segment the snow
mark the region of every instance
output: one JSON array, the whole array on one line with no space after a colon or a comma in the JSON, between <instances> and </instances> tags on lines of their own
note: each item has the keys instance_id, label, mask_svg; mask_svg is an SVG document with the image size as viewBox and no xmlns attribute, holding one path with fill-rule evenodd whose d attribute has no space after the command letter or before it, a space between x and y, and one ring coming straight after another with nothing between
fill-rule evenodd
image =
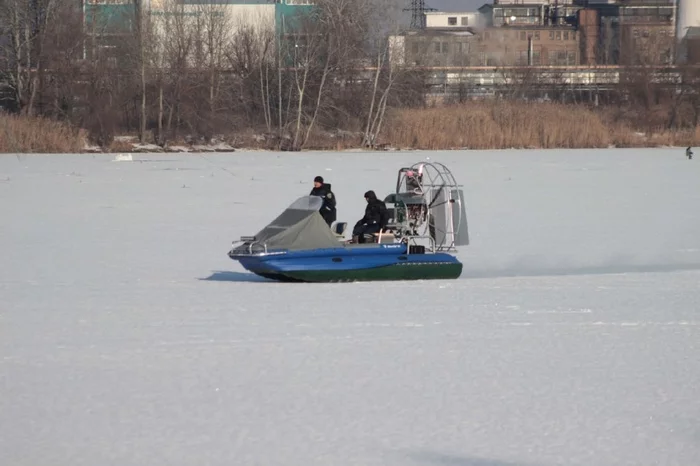
<instances>
[{"instance_id":1,"label":"snow","mask_svg":"<svg viewBox=\"0 0 700 466\"><path fill-rule=\"evenodd\" d=\"M355 153L134 154L132 162L112 163L114 155L4 155L0 157L0 450L7 465L434 465L438 466L589 465L700 465L700 215L700 165L677 149L647 150L495 151ZM389 194L399 167L427 157L445 163L465 186L472 244L459 251L466 268L460 280L337 284L280 284L253 277L226 256L231 240L255 233L297 197L306 194L318 173L331 183L339 201L339 217L352 223L361 216L366 189Z\"/></svg>"}]
</instances>

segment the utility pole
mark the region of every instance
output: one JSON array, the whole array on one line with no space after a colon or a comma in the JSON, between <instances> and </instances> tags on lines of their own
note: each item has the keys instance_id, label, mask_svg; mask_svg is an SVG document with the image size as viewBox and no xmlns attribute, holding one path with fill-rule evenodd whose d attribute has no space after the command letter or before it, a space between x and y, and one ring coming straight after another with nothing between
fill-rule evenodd
<instances>
[{"instance_id":1,"label":"utility pole","mask_svg":"<svg viewBox=\"0 0 700 466\"><path fill-rule=\"evenodd\" d=\"M427 11L438 11L434 8L430 8L425 6L425 0L411 0L411 4L410 8L403 9L403 11L410 11L412 14L410 27L413 29L421 29L425 28L425 18L424 13Z\"/></svg>"}]
</instances>

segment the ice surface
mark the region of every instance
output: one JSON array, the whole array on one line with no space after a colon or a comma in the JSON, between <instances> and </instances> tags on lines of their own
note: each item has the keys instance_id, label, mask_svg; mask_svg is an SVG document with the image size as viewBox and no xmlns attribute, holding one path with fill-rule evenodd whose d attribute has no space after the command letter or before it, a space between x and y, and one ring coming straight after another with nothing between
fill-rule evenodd
<instances>
[{"instance_id":1,"label":"ice surface","mask_svg":"<svg viewBox=\"0 0 700 466\"><path fill-rule=\"evenodd\" d=\"M650 150L510 151L367 154L136 154L133 162L113 162L113 156L0 156L0 463L7 466L342 465L508 466L517 465L698 465L700 456L700 162L685 160L682 149ZM363 193L370 188L385 196L394 186L397 169L427 156L446 164L464 185L472 244L459 252L466 268L460 280L345 284L279 284L252 277L226 256L231 240L255 233L298 197L309 192L315 174L331 182L338 199L339 219L352 223L363 214Z\"/></svg>"}]
</instances>

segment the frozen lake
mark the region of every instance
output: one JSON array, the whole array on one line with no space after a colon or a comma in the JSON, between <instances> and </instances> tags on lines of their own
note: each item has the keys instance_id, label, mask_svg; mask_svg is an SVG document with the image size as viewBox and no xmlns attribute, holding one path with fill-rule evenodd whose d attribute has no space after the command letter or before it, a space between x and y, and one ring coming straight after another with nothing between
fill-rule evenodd
<instances>
[{"instance_id":1,"label":"frozen lake","mask_svg":"<svg viewBox=\"0 0 700 466\"><path fill-rule=\"evenodd\" d=\"M315 153L137 154L134 162L112 162L113 156L0 156L0 455L7 466L341 465L510 466L561 465L700 465L700 161L684 159L683 149L635 150L501 151L319 154ZM472 245L459 251L466 268L460 280L337 284L278 284L251 276L226 256L232 240L257 232L297 197L308 194L316 174L330 182L338 199L339 218L352 224L363 214L365 190L374 189L381 198L393 190L398 169L427 157L446 164L464 186Z\"/></svg>"}]
</instances>

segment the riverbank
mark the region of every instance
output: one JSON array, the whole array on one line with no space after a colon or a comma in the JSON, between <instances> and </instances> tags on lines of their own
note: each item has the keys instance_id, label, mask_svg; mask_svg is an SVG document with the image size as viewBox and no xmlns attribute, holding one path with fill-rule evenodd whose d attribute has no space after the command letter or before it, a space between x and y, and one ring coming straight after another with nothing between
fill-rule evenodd
<instances>
[{"instance_id":1,"label":"riverbank","mask_svg":"<svg viewBox=\"0 0 700 466\"><path fill-rule=\"evenodd\" d=\"M634 118L612 109L590 109L586 107L546 103L502 102L472 102L443 107L396 110L389 115L379 140L378 150L411 150L498 149L527 148L531 149L578 148L692 146L700 145L700 127L669 130L660 125L634 125ZM149 142L140 143L135 135L118 135L107 145L102 147L89 141L86 131L67 124L46 119L0 114L0 153L54 153L205 152L230 152L238 150L284 150L288 141L266 132L252 129L215 137L206 142L189 136L161 146ZM351 130L318 131L310 137L305 150L335 151L361 148L362 132L355 128Z\"/></svg>"}]
</instances>

